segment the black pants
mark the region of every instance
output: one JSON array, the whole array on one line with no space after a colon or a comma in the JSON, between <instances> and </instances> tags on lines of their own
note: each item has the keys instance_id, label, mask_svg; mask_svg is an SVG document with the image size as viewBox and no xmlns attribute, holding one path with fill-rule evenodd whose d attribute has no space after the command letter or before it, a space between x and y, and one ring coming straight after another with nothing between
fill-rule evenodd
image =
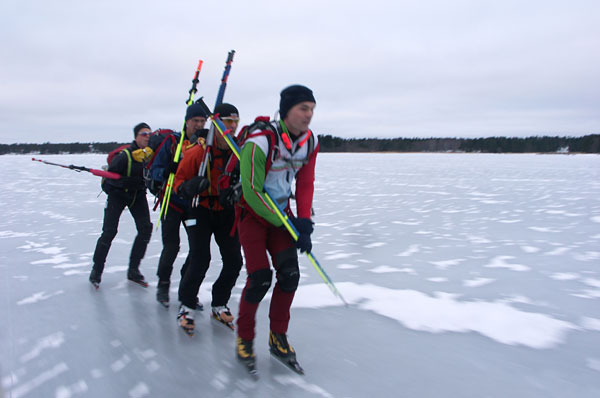
<instances>
[{"instance_id":1,"label":"black pants","mask_svg":"<svg viewBox=\"0 0 600 398\"><path fill-rule=\"evenodd\" d=\"M187 216L185 211L179 211L170 207L161 223L162 242L163 246L160 257L157 271L157 275L160 282L170 282L173 266L180 248L180 227L182 222ZM189 256L188 254L180 274L183 276L186 267L189 262Z\"/></svg>"},{"instance_id":2,"label":"black pants","mask_svg":"<svg viewBox=\"0 0 600 398\"><path fill-rule=\"evenodd\" d=\"M218 278L213 285L211 306L219 306L227 304L231 295L231 291L234 286L240 271L242 264L241 248L237 233L233 237L229 235L235 219L234 210L211 211L203 207L194 208L194 217L192 222L187 222L187 230L190 249L188 266L181 280L179 287L179 300L188 307L195 308L196 300L200 286L205 276L211 260L210 247L211 237L213 233L220 251L223 267ZM190 224L195 221L195 226Z\"/></svg>"},{"instance_id":3,"label":"black pants","mask_svg":"<svg viewBox=\"0 0 600 398\"><path fill-rule=\"evenodd\" d=\"M139 190L133 200L117 193L109 193L104 211L104 217L102 233L98 240L93 257L94 269L102 272L112 242L117 233L120 216L127 206L135 222L137 233L131 251L129 261L129 269L138 269L141 261L145 254L147 246L150 240L152 231L152 225L150 218L149 210L145 192Z\"/></svg>"}]
</instances>

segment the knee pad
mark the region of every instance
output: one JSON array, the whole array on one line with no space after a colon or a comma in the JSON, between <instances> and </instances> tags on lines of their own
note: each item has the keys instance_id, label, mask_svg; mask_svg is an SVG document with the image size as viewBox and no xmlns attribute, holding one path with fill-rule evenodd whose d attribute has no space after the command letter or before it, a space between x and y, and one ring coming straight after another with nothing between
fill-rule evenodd
<instances>
[{"instance_id":1,"label":"knee pad","mask_svg":"<svg viewBox=\"0 0 600 398\"><path fill-rule=\"evenodd\" d=\"M272 272L270 268L265 268L249 274L249 284L246 290L244 298L247 301L253 303L259 303L263 299L270 287L272 278Z\"/></svg>"},{"instance_id":2,"label":"knee pad","mask_svg":"<svg viewBox=\"0 0 600 398\"><path fill-rule=\"evenodd\" d=\"M283 292L290 293L295 292L298 286L300 277L297 252L295 248L292 247L281 252L276 255L277 275L277 279L279 287Z\"/></svg>"}]
</instances>

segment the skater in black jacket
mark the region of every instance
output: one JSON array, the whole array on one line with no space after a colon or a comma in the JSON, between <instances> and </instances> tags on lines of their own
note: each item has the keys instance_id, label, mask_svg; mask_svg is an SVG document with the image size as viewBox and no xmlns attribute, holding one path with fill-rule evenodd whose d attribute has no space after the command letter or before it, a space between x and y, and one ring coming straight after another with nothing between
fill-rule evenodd
<instances>
[{"instance_id":1,"label":"skater in black jacket","mask_svg":"<svg viewBox=\"0 0 600 398\"><path fill-rule=\"evenodd\" d=\"M144 162L152 156L152 150L147 146L151 132L150 126L144 122L134 126L134 140L129 147L121 151L109 164L108 171L120 174L121 178L116 180L106 179L101 186L107 195L107 199L104 214L102 233L97 242L93 258L93 266L88 280L98 289L105 263L112 242L117 233L118 223L123 210L127 207L135 221L137 232L131 251L127 276L128 279L145 287L149 286L138 269L151 237L152 227L146 195L146 188L143 175Z\"/></svg>"}]
</instances>

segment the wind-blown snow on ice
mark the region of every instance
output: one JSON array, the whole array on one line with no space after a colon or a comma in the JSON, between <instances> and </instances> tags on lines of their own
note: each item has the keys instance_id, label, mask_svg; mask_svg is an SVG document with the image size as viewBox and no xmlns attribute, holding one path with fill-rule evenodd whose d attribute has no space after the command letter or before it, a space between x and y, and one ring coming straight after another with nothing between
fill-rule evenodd
<instances>
[{"instance_id":1,"label":"wind-blown snow on ice","mask_svg":"<svg viewBox=\"0 0 600 398\"><path fill-rule=\"evenodd\" d=\"M437 292L432 296L413 290L395 290L369 284L339 283L338 287L347 301L361 309L368 310L396 320L408 328L435 333L446 332L476 332L504 344L518 344L540 349L551 348L564 341L567 331L578 328L573 324L541 314L521 311L503 302L465 301L449 293ZM333 296L327 287L322 284L301 286L293 305L299 308L316 308L344 304Z\"/></svg>"}]
</instances>

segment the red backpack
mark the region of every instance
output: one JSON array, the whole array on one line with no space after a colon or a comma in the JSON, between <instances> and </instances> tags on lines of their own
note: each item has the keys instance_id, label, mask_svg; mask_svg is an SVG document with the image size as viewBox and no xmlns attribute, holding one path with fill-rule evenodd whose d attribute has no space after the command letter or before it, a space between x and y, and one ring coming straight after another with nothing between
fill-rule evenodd
<instances>
[{"instance_id":1,"label":"red backpack","mask_svg":"<svg viewBox=\"0 0 600 398\"><path fill-rule=\"evenodd\" d=\"M243 127L237 136L236 140L240 149L250 136L254 137L265 134L268 138L269 147L267 157L266 170L268 171L274 159L274 148L277 148L278 138L277 132L269 120L269 116L258 116L252 124ZM223 173L218 180L218 188L221 199L223 197L222 193L230 189L232 192L227 194L226 203L221 203L221 205L233 205L239 201L241 197L240 162L236 155L232 154L227 162Z\"/></svg>"}]
</instances>

